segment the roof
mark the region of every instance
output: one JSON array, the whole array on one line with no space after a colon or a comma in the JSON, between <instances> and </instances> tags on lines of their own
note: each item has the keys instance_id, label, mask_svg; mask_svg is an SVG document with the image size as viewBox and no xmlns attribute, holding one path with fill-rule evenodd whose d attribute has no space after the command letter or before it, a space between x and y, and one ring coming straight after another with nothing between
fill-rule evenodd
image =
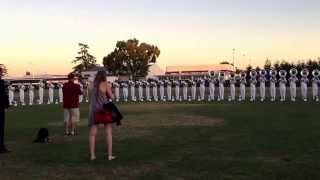
<instances>
[{"instance_id":1,"label":"roof","mask_svg":"<svg viewBox=\"0 0 320 180\"><path fill-rule=\"evenodd\" d=\"M229 64L217 64L215 65L194 65L176 66L167 66L166 69L166 73L171 73L188 72L200 72L217 71L233 71L233 66Z\"/></svg>"},{"instance_id":2,"label":"roof","mask_svg":"<svg viewBox=\"0 0 320 180\"><path fill-rule=\"evenodd\" d=\"M148 77L153 76L160 76L165 74L165 72L158 66L160 65L154 64L153 65L149 67L149 70Z\"/></svg>"}]
</instances>

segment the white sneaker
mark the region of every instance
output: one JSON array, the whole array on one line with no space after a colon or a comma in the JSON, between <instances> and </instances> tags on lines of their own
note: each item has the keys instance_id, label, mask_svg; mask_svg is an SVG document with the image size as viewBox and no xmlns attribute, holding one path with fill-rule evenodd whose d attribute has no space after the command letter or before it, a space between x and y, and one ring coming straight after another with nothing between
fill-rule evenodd
<instances>
[{"instance_id":1,"label":"white sneaker","mask_svg":"<svg viewBox=\"0 0 320 180\"><path fill-rule=\"evenodd\" d=\"M96 156L91 156L90 160L92 161L96 160Z\"/></svg>"},{"instance_id":2,"label":"white sneaker","mask_svg":"<svg viewBox=\"0 0 320 180\"><path fill-rule=\"evenodd\" d=\"M115 157L117 156L108 156L108 160L111 161L117 158Z\"/></svg>"}]
</instances>

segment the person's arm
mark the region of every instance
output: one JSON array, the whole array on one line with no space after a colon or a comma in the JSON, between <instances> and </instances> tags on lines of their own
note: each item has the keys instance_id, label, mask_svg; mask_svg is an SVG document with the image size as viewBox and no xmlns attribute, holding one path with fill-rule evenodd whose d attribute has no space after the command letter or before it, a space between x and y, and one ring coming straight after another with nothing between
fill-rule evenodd
<instances>
[{"instance_id":1,"label":"person's arm","mask_svg":"<svg viewBox=\"0 0 320 180\"><path fill-rule=\"evenodd\" d=\"M110 83L108 83L107 86L107 92L106 90L107 95L110 99L114 99L114 97L112 91L112 87Z\"/></svg>"},{"instance_id":2,"label":"person's arm","mask_svg":"<svg viewBox=\"0 0 320 180\"><path fill-rule=\"evenodd\" d=\"M83 91L81 89L80 85L78 85L78 93L79 97L81 95L83 95Z\"/></svg>"}]
</instances>

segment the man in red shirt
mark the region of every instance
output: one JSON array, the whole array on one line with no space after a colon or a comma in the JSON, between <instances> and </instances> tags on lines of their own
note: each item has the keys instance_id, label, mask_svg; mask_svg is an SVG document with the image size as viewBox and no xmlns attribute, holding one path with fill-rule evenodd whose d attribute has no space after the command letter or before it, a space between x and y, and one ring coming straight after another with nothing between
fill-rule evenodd
<instances>
[{"instance_id":1,"label":"man in red shirt","mask_svg":"<svg viewBox=\"0 0 320 180\"><path fill-rule=\"evenodd\" d=\"M76 126L80 119L79 102L79 97L84 92L82 92L79 84L74 84L75 79L75 75L71 73L71 74L68 75L68 82L63 85L63 101L64 115L64 119L65 135L70 135L74 136L76 132Z\"/></svg>"}]
</instances>

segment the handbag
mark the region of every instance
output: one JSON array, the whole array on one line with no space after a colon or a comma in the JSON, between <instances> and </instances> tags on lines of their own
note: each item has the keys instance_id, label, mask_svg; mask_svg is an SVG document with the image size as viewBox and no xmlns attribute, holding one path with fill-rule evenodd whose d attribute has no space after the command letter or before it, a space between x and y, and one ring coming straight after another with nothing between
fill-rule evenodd
<instances>
[{"instance_id":1,"label":"handbag","mask_svg":"<svg viewBox=\"0 0 320 180\"><path fill-rule=\"evenodd\" d=\"M112 122L112 117L110 112L103 110L97 110L95 113L94 124L107 124Z\"/></svg>"}]
</instances>

